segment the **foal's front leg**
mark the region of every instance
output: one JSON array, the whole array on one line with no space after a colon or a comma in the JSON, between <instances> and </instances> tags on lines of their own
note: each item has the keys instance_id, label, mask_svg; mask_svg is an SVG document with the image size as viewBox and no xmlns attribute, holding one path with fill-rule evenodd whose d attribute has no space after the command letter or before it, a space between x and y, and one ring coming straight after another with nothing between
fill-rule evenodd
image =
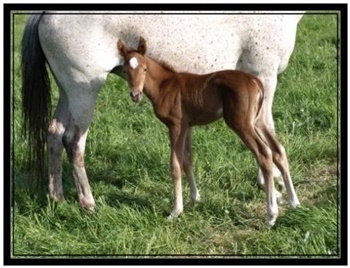
<instances>
[{"instance_id":1,"label":"foal's front leg","mask_svg":"<svg viewBox=\"0 0 350 268\"><path fill-rule=\"evenodd\" d=\"M169 128L169 134L171 147L170 162L170 170L174 185L174 193L175 197L173 209L171 213L168 218L171 219L178 216L182 213L183 209L182 185L181 176L182 178L182 168L183 164L184 152L185 139L187 128L176 125Z\"/></svg>"},{"instance_id":2,"label":"foal's front leg","mask_svg":"<svg viewBox=\"0 0 350 268\"><path fill-rule=\"evenodd\" d=\"M200 201L200 197L193 172L192 165L192 144L191 129L190 127L187 131L185 139L185 145L184 156L183 165L186 176L189 183L191 196L191 200L193 203L197 201Z\"/></svg>"}]
</instances>

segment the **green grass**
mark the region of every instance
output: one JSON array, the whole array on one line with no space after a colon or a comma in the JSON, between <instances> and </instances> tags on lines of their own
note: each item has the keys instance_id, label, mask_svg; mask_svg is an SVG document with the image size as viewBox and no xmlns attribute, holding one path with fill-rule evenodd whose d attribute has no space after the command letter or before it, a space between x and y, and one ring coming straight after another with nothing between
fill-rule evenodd
<instances>
[{"instance_id":1,"label":"green grass","mask_svg":"<svg viewBox=\"0 0 350 268\"><path fill-rule=\"evenodd\" d=\"M274 103L274 116L278 135L287 150L294 182L302 207L296 210L290 210L287 205L280 206L280 215L275 226L270 231L265 225L266 202L264 193L258 190L256 183L257 166L251 154L221 120L211 125L194 128L193 139L195 172L203 201L194 206L186 205L182 217L168 222L166 218L172 207L172 182L168 171L169 153L169 143L166 129L154 116L148 99L137 105L130 101L125 81L110 75L98 98L94 118L87 141L85 162L90 182L96 201L96 212L92 214L79 208L70 166L65 157L63 174L65 201L56 205L47 196L46 185L38 190L27 183L29 175L24 164L27 153L27 143L20 136L21 124L20 91L21 87L19 46L26 17L22 15L15 15L14 72L14 159L13 256L37 255L44 256L151 254L182 254L273 255L322 256L335 257L340 255L338 215L338 155L337 102L337 23L335 15L312 15L308 14L300 22L295 49L287 69L279 78ZM189 188L184 178L184 202L189 201ZM55 102L57 99L57 88L52 81Z\"/></svg>"}]
</instances>

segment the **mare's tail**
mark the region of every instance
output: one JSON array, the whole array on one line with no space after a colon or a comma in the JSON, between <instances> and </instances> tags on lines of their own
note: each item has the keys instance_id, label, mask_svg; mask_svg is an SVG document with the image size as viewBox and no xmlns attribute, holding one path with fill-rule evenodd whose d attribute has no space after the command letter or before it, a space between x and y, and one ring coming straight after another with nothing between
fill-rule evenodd
<instances>
[{"instance_id":1,"label":"mare's tail","mask_svg":"<svg viewBox=\"0 0 350 268\"><path fill-rule=\"evenodd\" d=\"M28 140L29 148L28 164L31 170L33 170L39 181L44 177L45 155L45 146L47 139L47 130L51 113L51 95L49 75L46 66L46 58L43 52L39 39L38 26L43 13L41 14L34 14L30 16L26 24L22 40L22 56L21 60L22 76L22 102L23 130L24 137Z\"/></svg>"}]
</instances>

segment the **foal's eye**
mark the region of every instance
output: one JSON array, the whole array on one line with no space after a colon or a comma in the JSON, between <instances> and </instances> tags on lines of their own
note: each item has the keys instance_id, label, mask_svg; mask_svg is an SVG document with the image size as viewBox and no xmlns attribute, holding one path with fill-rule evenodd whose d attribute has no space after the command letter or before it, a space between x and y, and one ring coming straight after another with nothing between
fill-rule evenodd
<instances>
[{"instance_id":1,"label":"foal's eye","mask_svg":"<svg viewBox=\"0 0 350 268\"><path fill-rule=\"evenodd\" d=\"M144 72L147 72L147 68L144 68Z\"/></svg>"}]
</instances>

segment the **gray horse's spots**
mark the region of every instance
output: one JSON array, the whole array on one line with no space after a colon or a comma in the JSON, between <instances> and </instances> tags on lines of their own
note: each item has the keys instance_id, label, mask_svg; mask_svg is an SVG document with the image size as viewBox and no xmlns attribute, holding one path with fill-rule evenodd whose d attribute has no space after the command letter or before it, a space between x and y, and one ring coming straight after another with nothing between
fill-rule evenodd
<instances>
[{"instance_id":1,"label":"gray horse's spots","mask_svg":"<svg viewBox=\"0 0 350 268\"><path fill-rule=\"evenodd\" d=\"M303 14L237 14L241 12L231 12L212 14L193 12L186 14L159 14L153 15L138 13L133 15L104 12L103 16L92 14L71 15L57 11L50 11L50 14L30 16L24 32L23 44L27 48L24 52L23 59L33 59L24 67L28 71L43 75L47 61L61 90L60 100L70 104L62 108L62 114L57 117L58 122L64 122L64 114L75 113L75 124L85 128L76 134L76 129L62 127L63 143L74 166L74 171L80 203L89 208L94 206L94 200L90 190L85 169L76 167L83 164L86 134L91 121L98 92L106 80L109 73L124 63L117 51L116 42L120 37L131 46L136 46L139 36L143 36L149 41L148 50L150 56L160 61L171 62L175 70L183 72L207 73L225 69L238 69L258 75L264 84L266 95L266 120L271 129L275 129L272 114L272 103L277 81L277 74L285 69L294 46L297 24ZM23 81L24 85L29 85L24 97L39 116L27 119L28 129L33 147L32 154L40 155L37 150L42 144L33 142L39 138L37 133L47 133L47 123L45 129L32 122L43 120L49 115L39 112L48 104L37 102L49 92L43 77L35 77L38 86L33 88L33 76L27 76ZM55 145L56 139L48 139L48 148L53 148L54 154L48 165L52 168L63 165L59 148ZM51 181L51 185L59 185L50 188L50 196L57 200L63 195L61 184L61 174L56 174ZM264 181L263 175L258 175L259 183ZM56 133L54 123L49 131ZM39 161L43 161L42 157L36 157ZM38 162L38 168L44 165ZM35 89L38 94L31 94ZM56 13L60 16L49 15Z\"/></svg>"}]
</instances>

